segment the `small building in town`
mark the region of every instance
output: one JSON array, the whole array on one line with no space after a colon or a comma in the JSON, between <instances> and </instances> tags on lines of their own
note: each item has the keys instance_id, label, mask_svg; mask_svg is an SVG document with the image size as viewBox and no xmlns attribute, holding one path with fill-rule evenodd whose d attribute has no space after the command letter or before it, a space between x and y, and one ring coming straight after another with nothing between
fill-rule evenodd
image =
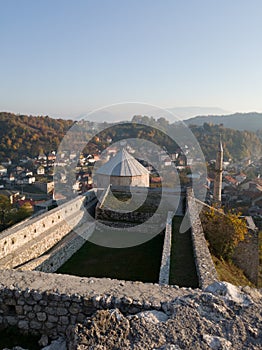
<instances>
[{"instance_id":1,"label":"small building in town","mask_svg":"<svg viewBox=\"0 0 262 350\"><path fill-rule=\"evenodd\" d=\"M95 175L97 187L101 188L105 188L109 185L118 186L130 186L149 187L149 171L137 160L133 156L129 154L125 148L122 148L118 153L102 166L96 170Z\"/></svg>"},{"instance_id":2,"label":"small building in town","mask_svg":"<svg viewBox=\"0 0 262 350\"><path fill-rule=\"evenodd\" d=\"M7 173L7 168L0 164L0 176L5 176Z\"/></svg>"},{"instance_id":3,"label":"small building in town","mask_svg":"<svg viewBox=\"0 0 262 350\"><path fill-rule=\"evenodd\" d=\"M37 175L44 175L45 173L45 169L41 164L37 169Z\"/></svg>"}]
</instances>

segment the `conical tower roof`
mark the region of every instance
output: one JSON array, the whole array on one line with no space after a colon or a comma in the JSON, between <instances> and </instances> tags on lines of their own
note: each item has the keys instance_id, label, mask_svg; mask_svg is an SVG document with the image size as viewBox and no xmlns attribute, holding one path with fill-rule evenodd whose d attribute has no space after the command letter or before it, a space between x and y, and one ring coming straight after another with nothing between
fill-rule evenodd
<instances>
[{"instance_id":1,"label":"conical tower roof","mask_svg":"<svg viewBox=\"0 0 262 350\"><path fill-rule=\"evenodd\" d=\"M96 170L96 174L112 176L119 176L117 177L124 176L122 177L140 176L145 174L149 174L149 171L141 164L131 155L127 152L127 150L123 148L112 158L106 163Z\"/></svg>"}]
</instances>

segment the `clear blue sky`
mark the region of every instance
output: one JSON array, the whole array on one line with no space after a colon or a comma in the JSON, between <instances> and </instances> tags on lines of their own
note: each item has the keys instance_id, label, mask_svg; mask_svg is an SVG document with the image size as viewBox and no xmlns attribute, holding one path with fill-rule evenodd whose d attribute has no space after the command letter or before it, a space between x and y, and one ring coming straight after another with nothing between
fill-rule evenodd
<instances>
[{"instance_id":1,"label":"clear blue sky","mask_svg":"<svg viewBox=\"0 0 262 350\"><path fill-rule=\"evenodd\" d=\"M262 0L93 0L0 0L0 110L8 110L20 113L59 115L76 114L109 104L127 101L145 102L165 107L188 106L216 106L231 111L262 111Z\"/></svg>"}]
</instances>

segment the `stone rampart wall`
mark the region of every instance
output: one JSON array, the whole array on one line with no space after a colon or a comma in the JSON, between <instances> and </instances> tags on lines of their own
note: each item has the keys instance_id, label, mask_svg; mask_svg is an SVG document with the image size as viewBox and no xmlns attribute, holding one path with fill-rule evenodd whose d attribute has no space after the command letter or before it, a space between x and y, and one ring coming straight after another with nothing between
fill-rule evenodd
<instances>
[{"instance_id":1,"label":"stone rampart wall","mask_svg":"<svg viewBox=\"0 0 262 350\"><path fill-rule=\"evenodd\" d=\"M160 269L159 280L159 284L163 285L164 284L169 284L170 268L171 247L172 241L172 219L174 215L174 213L172 212L168 212L167 223L166 221L165 237L163 247L161 264Z\"/></svg>"},{"instance_id":2,"label":"stone rampart wall","mask_svg":"<svg viewBox=\"0 0 262 350\"><path fill-rule=\"evenodd\" d=\"M46 334L54 337L58 334L64 334L70 325L83 322L86 317L91 315L99 309L106 309L117 308L125 314L134 314L138 312L151 309L168 311L168 303L176 297L188 293L187 289L148 283L121 281L108 279L82 278L73 276L54 274L48 274L36 271L25 271L4 270L0 276L0 326L4 327L13 326L17 326L21 331L42 334Z\"/></svg>"},{"instance_id":3,"label":"stone rampart wall","mask_svg":"<svg viewBox=\"0 0 262 350\"><path fill-rule=\"evenodd\" d=\"M66 242L56 250L50 254L48 254L44 256L45 260L42 260L40 264L38 263L33 270L41 271L46 272L52 273L57 271L64 263L70 259L72 255L76 253L85 243L86 241L87 240L77 234L73 233L73 238Z\"/></svg>"},{"instance_id":4,"label":"stone rampart wall","mask_svg":"<svg viewBox=\"0 0 262 350\"><path fill-rule=\"evenodd\" d=\"M12 227L0 233L0 258L15 251L19 247L30 241L49 229L52 229L58 225L64 225L64 218L68 217L72 213L78 212L83 205L84 197L80 196L75 199L61 206L39 216L37 216L30 220L26 220L26 221Z\"/></svg>"},{"instance_id":5,"label":"stone rampart wall","mask_svg":"<svg viewBox=\"0 0 262 350\"><path fill-rule=\"evenodd\" d=\"M23 265L18 269L24 271L29 270L33 270L45 272L52 273L58 270L73 254L79 250L86 241L83 237L71 231L70 237L67 237L66 241L61 244L53 251L47 254L45 254Z\"/></svg>"},{"instance_id":6,"label":"stone rampart wall","mask_svg":"<svg viewBox=\"0 0 262 350\"><path fill-rule=\"evenodd\" d=\"M251 282L257 286L259 282L258 280L259 268L259 238L258 231L251 217L245 217L247 221L248 229L248 233L243 241L239 242L238 246L236 248L233 258L234 264L242 270ZM202 210L203 207L208 210L213 207L211 207L205 203L202 203L201 201L195 200L198 207L198 211Z\"/></svg>"},{"instance_id":7,"label":"stone rampart wall","mask_svg":"<svg viewBox=\"0 0 262 350\"><path fill-rule=\"evenodd\" d=\"M236 248L233 259L235 263L239 268L243 270L245 274L249 279L250 281L256 285L258 285L259 258L259 248L258 235L258 231L250 231L245 240L240 242Z\"/></svg>"},{"instance_id":8,"label":"stone rampart wall","mask_svg":"<svg viewBox=\"0 0 262 350\"><path fill-rule=\"evenodd\" d=\"M83 196L79 196L72 200L48 212L25 221L11 228L0 233L0 268L13 268L22 264L31 259L35 259L45 252L52 248L56 244L74 228L78 224L85 220L85 205L94 197L90 194Z\"/></svg>"},{"instance_id":9,"label":"stone rampart wall","mask_svg":"<svg viewBox=\"0 0 262 350\"><path fill-rule=\"evenodd\" d=\"M187 215L190 221L191 229L192 241L194 254L196 267L198 276L199 284L200 288L204 288L214 282L218 280L218 276L211 256L208 247L204 234L200 219L198 210L197 206L192 189L189 189L187 193Z\"/></svg>"},{"instance_id":10,"label":"stone rampart wall","mask_svg":"<svg viewBox=\"0 0 262 350\"><path fill-rule=\"evenodd\" d=\"M138 223L143 223L149 220L153 215L151 212L135 212L137 211L130 212L120 211L122 210L115 211L98 207L96 209L96 218L97 220L108 221L112 221ZM162 222L163 220L163 215L159 214L154 214L154 218L153 218L151 222L156 223Z\"/></svg>"}]
</instances>

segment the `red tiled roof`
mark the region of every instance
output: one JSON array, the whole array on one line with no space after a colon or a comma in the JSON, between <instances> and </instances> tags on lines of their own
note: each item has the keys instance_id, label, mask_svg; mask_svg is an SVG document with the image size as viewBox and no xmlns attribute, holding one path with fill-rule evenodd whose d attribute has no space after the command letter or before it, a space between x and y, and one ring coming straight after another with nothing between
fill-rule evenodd
<instances>
[{"instance_id":1,"label":"red tiled roof","mask_svg":"<svg viewBox=\"0 0 262 350\"><path fill-rule=\"evenodd\" d=\"M230 182L230 183L235 185L239 182L231 176L229 175L228 175L224 177L226 181Z\"/></svg>"}]
</instances>

